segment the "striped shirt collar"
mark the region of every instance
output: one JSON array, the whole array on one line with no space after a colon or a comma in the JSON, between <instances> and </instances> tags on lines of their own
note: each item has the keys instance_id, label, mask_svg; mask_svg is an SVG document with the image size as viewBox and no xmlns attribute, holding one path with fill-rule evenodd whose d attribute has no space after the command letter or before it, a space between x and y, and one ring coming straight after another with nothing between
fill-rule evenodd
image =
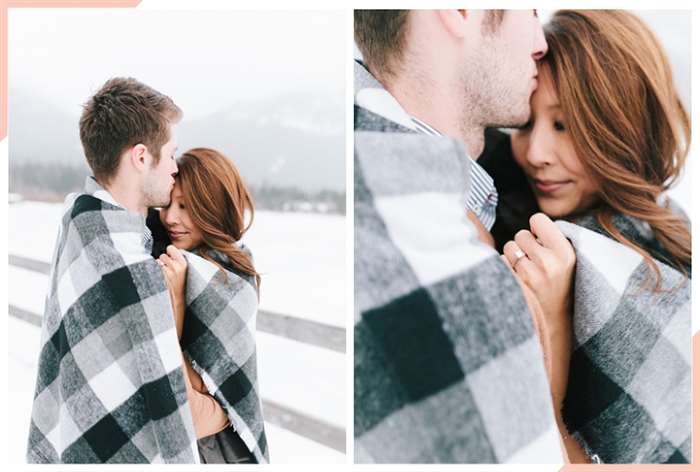
<instances>
[{"instance_id":1,"label":"striped shirt collar","mask_svg":"<svg viewBox=\"0 0 700 472\"><path fill-rule=\"evenodd\" d=\"M127 209L115 200L112 194L98 183L94 176L86 177L83 193L90 195L115 206L122 208L132 214L134 213ZM146 224L146 217L142 216L143 220L143 229L142 242L145 248L150 252L153 245L153 238L152 233ZM76 198L78 194L74 194Z\"/></svg>"},{"instance_id":2,"label":"striped shirt collar","mask_svg":"<svg viewBox=\"0 0 700 472\"><path fill-rule=\"evenodd\" d=\"M498 201L498 194L491 176L474 160L470 168L471 184L466 196L467 207L474 212L485 227L490 230L495 222L496 214L496 208ZM411 119L415 126L416 130L422 133L435 136L442 136L441 133L431 126L415 117L411 116Z\"/></svg>"},{"instance_id":3,"label":"striped shirt collar","mask_svg":"<svg viewBox=\"0 0 700 472\"><path fill-rule=\"evenodd\" d=\"M410 117L415 126L417 130L423 133L432 135L437 136L442 136L442 134L434 128L422 121L414 117Z\"/></svg>"}]
</instances>

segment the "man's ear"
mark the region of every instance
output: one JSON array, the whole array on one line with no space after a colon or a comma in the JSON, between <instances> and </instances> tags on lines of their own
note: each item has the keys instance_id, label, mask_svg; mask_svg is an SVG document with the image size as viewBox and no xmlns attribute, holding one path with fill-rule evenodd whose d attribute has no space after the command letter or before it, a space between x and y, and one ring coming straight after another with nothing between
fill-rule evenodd
<instances>
[{"instance_id":1,"label":"man's ear","mask_svg":"<svg viewBox=\"0 0 700 472\"><path fill-rule=\"evenodd\" d=\"M468 20L471 13L469 10L438 10L438 16L444 28L453 36L457 38L463 38L467 35Z\"/></svg>"},{"instance_id":2,"label":"man's ear","mask_svg":"<svg viewBox=\"0 0 700 472\"><path fill-rule=\"evenodd\" d=\"M132 147L129 153L129 160L134 169L135 169L139 172L141 172L147 168L150 164L150 156L148 155L146 145L139 143Z\"/></svg>"}]
</instances>

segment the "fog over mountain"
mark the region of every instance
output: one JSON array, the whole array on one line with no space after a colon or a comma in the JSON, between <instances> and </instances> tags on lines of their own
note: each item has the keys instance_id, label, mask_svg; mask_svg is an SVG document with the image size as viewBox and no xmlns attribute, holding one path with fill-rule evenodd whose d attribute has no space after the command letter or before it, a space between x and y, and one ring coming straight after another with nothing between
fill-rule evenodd
<instances>
[{"instance_id":1,"label":"fog over mountain","mask_svg":"<svg viewBox=\"0 0 700 472\"><path fill-rule=\"evenodd\" d=\"M345 114L342 94L333 95L292 92L266 98L224 104L213 114L188 120L186 109L184 119L177 128L179 152L194 147L210 147L221 151L234 161L249 184L292 187L311 192L322 190L344 191L345 181L344 155L345 151ZM9 118L9 154L11 166L31 162L52 163L79 166L84 160L78 129L80 106L70 109L63 109L37 93L31 93L18 86L10 89Z\"/></svg>"},{"instance_id":2,"label":"fog over mountain","mask_svg":"<svg viewBox=\"0 0 700 472\"><path fill-rule=\"evenodd\" d=\"M344 135L345 123L342 97L327 97L297 94L289 94L264 100L237 103L207 117L190 122L184 121L178 130L179 149L184 150L192 147L205 146L221 150L237 164L248 181L256 185L265 184L288 186L313 191L324 189L344 191L345 183L345 140Z\"/></svg>"}]
</instances>

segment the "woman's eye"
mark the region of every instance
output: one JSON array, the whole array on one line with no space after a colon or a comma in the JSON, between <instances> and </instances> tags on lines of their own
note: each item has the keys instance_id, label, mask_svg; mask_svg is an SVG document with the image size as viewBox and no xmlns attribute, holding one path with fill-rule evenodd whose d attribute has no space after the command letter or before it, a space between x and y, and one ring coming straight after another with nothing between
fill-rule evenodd
<instances>
[{"instance_id":1,"label":"woman's eye","mask_svg":"<svg viewBox=\"0 0 700 472\"><path fill-rule=\"evenodd\" d=\"M565 131L565 127L563 123L560 121L556 120L555 122L554 120L554 129L557 131Z\"/></svg>"},{"instance_id":2,"label":"woman's eye","mask_svg":"<svg viewBox=\"0 0 700 472\"><path fill-rule=\"evenodd\" d=\"M186 207L182 204L179 204L179 209L183 209Z\"/></svg>"}]
</instances>

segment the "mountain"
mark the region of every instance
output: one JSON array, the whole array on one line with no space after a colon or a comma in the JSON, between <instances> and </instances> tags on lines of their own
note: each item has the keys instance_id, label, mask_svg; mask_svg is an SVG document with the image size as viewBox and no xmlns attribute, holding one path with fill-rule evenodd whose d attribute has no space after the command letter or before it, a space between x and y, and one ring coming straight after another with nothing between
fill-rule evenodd
<instances>
[{"instance_id":1,"label":"mountain","mask_svg":"<svg viewBox=\"0 0 700 472\"><path fill-rule=\"evenodd\" d=\"M342 191L345 187L345 124L344 107L341 99L333 100L328 97L305 96L296 94L282 96L260 101L237 103L207 117L189 122L185 121L178 128L178 146L183 150L194 147L211 147L222 152L234 161L249 183L259 185L266 184L301 188L308 191L315 191L323 189Z\"/></svg>"},{"instance_id":2,"label":"mountain","mask_svg":"<svg viewBox=\"0 0 700 472\"><path fill-rule=\"evenodd\" d=\"M11 164L31 161L65 163L72 165L84 159L79 137L78 121L81 110L80 106L76 104L75 110L64 110L54 105L48 100L41 97L40 93L32 93L20 88L9 89L8 112L9 159Z\"/></svg>"},{"instance_id":3,"label":"mountain","mask_svg":"<svg viewBox=\"0 0 700 472\"><path fill-rule=\"evenodd\" d=\"M291 93L262 100L250 100L216 107L218 111L202 118L188 121L185 113L185 119L178 127L178 144L181 151L194 147L211 147L222 152L234 161L249 184L292 187L311 192L322 190L345 191L345 115L342 93L337 96ZM79 105L75 110L63 110L36 93L30 93L20 88L10 89L9 111L9 153L11 165L27 162L62 163L73 166L81 163L84 159L78 132Z\"/></svg>"}]
</instances>

